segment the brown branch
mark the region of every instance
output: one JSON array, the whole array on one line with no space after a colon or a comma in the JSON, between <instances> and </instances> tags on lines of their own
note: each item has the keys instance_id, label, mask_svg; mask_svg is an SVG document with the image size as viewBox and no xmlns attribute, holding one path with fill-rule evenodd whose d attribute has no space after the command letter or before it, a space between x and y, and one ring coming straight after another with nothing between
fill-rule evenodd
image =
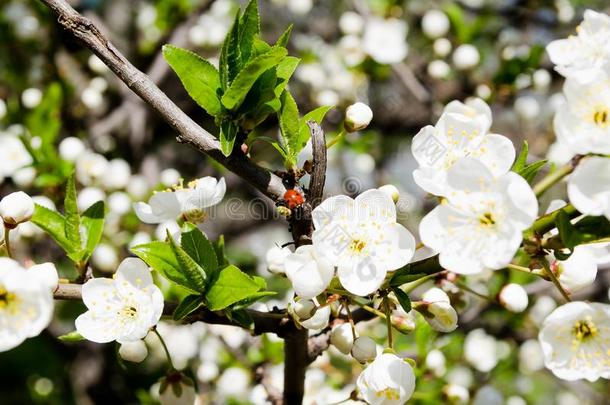
<instances>
[{"instance_id":1,"label":"brown branch","mask_svg":"<svg viewBox=\"0 0 610 405\"><path fill-rule=\"evenodd\" d=\"M268 171L252 162L242 152L226 157L221 153L219 141L195 122L178 107L151 81L149 77L133 66L108 40L92 22L78 13L64 0L39 0L50 8L56 15L60 25L87 46L91 50L135 93L139 96L179 133L177 138L178 142L189 143L200 151L207 154L220 163L243 178L266 195L275 200L284 194L285 188L280 179Z\"/></svg>"}]
</instances>

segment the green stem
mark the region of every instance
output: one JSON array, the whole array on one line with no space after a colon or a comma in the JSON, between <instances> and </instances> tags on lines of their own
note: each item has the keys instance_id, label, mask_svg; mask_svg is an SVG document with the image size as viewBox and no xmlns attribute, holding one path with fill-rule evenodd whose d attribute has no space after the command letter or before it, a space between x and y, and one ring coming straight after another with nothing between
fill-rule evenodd
<instances>
[{"instance_id":1,"label":"green stem","mask_svg":"<svg viewBox=\"0 0 610 405\"><path fill-rule=\"evenodd\" d=\"M156 327L153 327L152 331L156 334L159 339L161 343L167 358L168 364L169 362L169 367L170 371L175 370L177 370L175 368L168 349L166 344L163 338L159 332L158 331Z\"/></svg>"},{"instance_id":2,"label":"green stem","mask_svg":"<svg viewBox=\"0 0 610 405\"><path fill-rule=\"evenodd\" d=\"M326 144L326 148L329 149L341 140L343 139L346 133L345 129L342 129L341 132Z\"/></svg>"},{"instance_id":3,"label":"green stem","mask_svg":"<svg viewBox=\"0 0 610 405\"><path fill-rule=\"evenodd\" d=\"M526 267L513 264L508 264L506 267L507 269L520 271L523 272L530 274L533 274L531 270L532 269L530 269Z\"/></svg>"},{"instance_id":4,"label":"green stem","mask_svg":"<svg viewBox=\"0 0 610 405\"><path fill-rule=\"evenodd\" d=\"M555 228L555 220L560 211L565 212L571 219L581 215L575 208L572 204L568 204L561 208L544 215L538 218L530 228L524 231L524 235L531 235L535 233L541 235Z\"/></svg>"},{"instance_id":5,"label":"green stem","mask_svg":"<svg viewBox=\"0 0 610 405\"><path fill-rule=\"evenodd\" d=\"M4 246L8 257L12 259L12 255L11 251L9 234L11 229L6 226L4 226Z\"/></svg>"},{"instance_id":6,"label":"green stem","mask_svg":"<svg viewBox=\"0 0 610 405\"><path fill-rule=\"evenodd\" d=\"M554 273L544 261L542 264L544 268L545 272L545 273L550 279L566 301L567 302L571 302L571 298L567 292L563 287L559 281Z\"/></svg>"},{"instance_id":7,"label":"green stem","mask_svg":"<svg viewBox=\"0 0 610 405\"><path fill-rule=\"evenodd\" d=\"M387 295L384 299L384 306L386 318L386 322L388 338L388 345L391 350L393 347L393 329L392 325L391 312L390 303L388 298Z\"/></svg>"},{"instance_id":8,"label":"green stem","mask_svg":"<svg viewBox=\"0 0 610 405\"><path fill-rule=\"evenodd\" d=\"M488 296L478 292L472 289L461 281L458 280L457 285L460 289L464 290L480 298L491 302L495 302L495 300Z\"/></svg>"},{"instance_id":9,"label":"green stem","mask_svg":"<svg viewBox=\"0 0 610 405\"><path fill-rule=\"evenodd\" d=\"M575 167L571 162L570 164L565 165L550 173L534 186L533 190L536 196L539 197L550 188L572 172Z\"/></svg>"},{"instance_id":10,"label":"green stem","mask_svg":"<svg viewBox=\"0 0 610 405\"><path fill-rule=\"evenodd\" d=\"M437 273L433 273L425 276L414 281L404 284L401 289L406 293L412 292L413 290L427 282L427 281L435 279L438 275Z\"/></svg>"},{"instance_id":11,"label":"green stem","mask_svg":"<svg viewBox=\"0 0 610 405\"><path fill-rule=\"evenodd\" d=\"M349 302L347 299L344 303L344 306L346 310L348 318L351 328L353 340L355 341L357 337L355 329L355 325L350 308L349 307Z\"/></svg>"}]
</instances>

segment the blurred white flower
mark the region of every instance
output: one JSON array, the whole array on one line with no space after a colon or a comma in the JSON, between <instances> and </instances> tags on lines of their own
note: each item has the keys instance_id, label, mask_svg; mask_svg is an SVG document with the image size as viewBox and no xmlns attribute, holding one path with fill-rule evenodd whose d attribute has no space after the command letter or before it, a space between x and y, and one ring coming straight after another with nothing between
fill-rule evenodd
<instances>
[{"instance_id":1,"label":"blurred white flower","mask_svg":"<svg viewBox=\"0 0 610 405\"><path fill-rule=\"evenodd\" d=\"M448 77L451 72L451 68L445 61L441 60L432 60L428 65L427 69L427 73L433 78L438 79L443 79Z\"/></svg>"},{"instance_id":2,"label":"blurred white flower","mask_svg":"<svg viewBox=\"0 0 610 405\"><path fill-rule=\"evenodd\" d=\"M415 382L416 378L411 365L404 360L393 354L387 353L383 353L376 357L374 361L369 365L365 369L358 378L357 383L358 390L360 394L366 402L372 405L387 405L404 404L412 396L415 389Z\"/></svg>"},{"instance_id":3,"label":"blurred white flower","mask_svg":"<svg viewBox=\"0 0 610 405\"><path fill-rule=\"evenodd\" d=\"M159 400L162 405L194 405L197 397L194 384L192 380L181 373L175 373L170 375L169 375L162 379L159 388Z\"/></svg>"},{"instance_id":4,"label":"blurred white flower","mask_svg":"<svg viewBox=\"0 0 610 405\"><path fill-rule=\"evenodd\" d=\"M486 84L479 84L476 88L475 90L477 97L482 98L480 99L486 100L490 98L492 94L492 91L490 87Z\"/></svg>"},{"instance_id":5,"label":"blurred white flower","mask_svg":"<svg viewBox=\"0 0 610 405\"><path fill-rule=\"evenodd\" d=\"M77 318L75 322L77 331L86 339L99 343L114 341L121 343L139 340L146 336L151 328L157 324L162 314L164 304L163 295L158 287L154 285L150 270L142 260L135 258L128 258L123 261L112 279L106 278L95 278L88 281L82 286L82 294L83 302L88 310Z\"/></svg>"},{"instance_id":6,"label":"blurred white flower","mask_svg":"<svg viewBox=\"0 0 610 405\"><path fill-rule=\"evenodd\" d=\"M103 186L107 189L112 190L125 188L129 182L131 175L131 169L128 163L124 159L117 158L109 161L102 181Z\"/></svg>"},{"instance_id":7,"label":"blurred white flower","mask_svg":"<svg viewBox=\"0 0 610 405\"><path fill-rule=\"evenodd\" d=\"M135 341L123 342L120 346L118 353L122 359L128 361L138 363L142 362L146 358L148 354L148 350L144 341L140 340Z\"/></svg>"},{"instance_id":8,"label":"blurred white flower","mask_svg":"<svg viewBox=\"0 0 610 405\"><path fill-rule=\"evenodd\" d=\"M498 346L494 337L489 335L482 329L476 329L468 333L464 342L464 357L476 370L483 372L489 372L498 364Z\"/></svg>"},{"instance_id":9,"label":"blurred white flower","mask_svg":"<svg viewBox=\"0 0 610 405\"><path fill-rule=\"evenodd\" d=\"M469 402L470 398L470 394L467 388L463 386L455 384L449 384L443 388L443 392L451 404L458 405L465 405Z\"/></svg>"},{"instance_id":10,"label":"blurred white flower","mask_svg":"<svg viewBox=\"0 0 610 405\"><path fill-rule=\"evenodd\" d=\"M7 195L0 200L0 217L2 217L5 227L14 228L19 224L29 221L34 213L35 207L34 202L29 195L21 191L18 191Z\"/></svg>"},{"instance_id":11,"label":"blurred white flower","mask_svg":"<svg viewBox=\"0 0 610 405\"><path fill-rule=\"evenodd\" d=\"M450 41L446 38L439 38L434 41L433 46L434 53L440 57L443 57L448 56L452 49L452 45Z\"/></svg>"},{"instance_id":12,"label":"blurred white flower","mask_svg":"<svg viewBox=\"0 0 610 405\"><path fill-rule=\"evenodd\" d=\"M591 10L586 10L584 14L584 20L576 29L576 35L571 35L567 38L553 41L547 45L546 49L552 62L556 65L556 70L564 76L574 78L580 81L589 81L594 70L603 69L610 73L610 19L608 15Z\"/></svg>"},{"instance_id":13,"label":"blurred white flower","mask_svg":"<svg viewBox=\"0 0 610 405\"><path fill-rule=\"evenodd\" d=\"M608 333L610 333L610 305L598 303L570 302L555 309L545 320L539 335L539 339L544 353L546 367L552 371L557 377L569 381L583 379L594 381L600 378L610 379L610 345L608 341Z\"/></svg>"},{"instance_id":14,"label":"blurred white flower","mask_svg":"<svg viewBox=\"0 0 610 405\"><path fill-rule=\"evenodd\" d=\"M216 384L216 388L219 395L226 400L227 399L244 399L247 395L250 382L250 377L247 371L238 367L228 367L223 373Z\"/></svg>"},{"instance_id":15,"label":"blurred white flower","mask_svg":"<svg viewBox=\"0 0 610 405\"><path fill-rule=\"evenodd\" d=\"M427 368L433 372L437 377L444 375L446 371L446 359L444 355L441 351L437 349L432 349L426 356L425 364Z\"/></svg>"},{"instance_id":16,"label":"blurred white flower","mask_svg":"<svg viewBox=\"0 0 610 405\"><path fill-rule=\"evenodd\" d=\"M39 105L42 99L43 94L41 90L37 88L29 88L25 90L21 95L21 99L23 106L29 109L32 109Z\"/></svg>"},{"instance_id":17,"label":"blurred white flower","mask_svg":"<svg viewBox=\"0 0 610 405\"><path fill-rule=\"evenodd\" d=\"M105 193L100 189L96 187L86 187L81 190L78 194L77 199L77 204L80 211L84 211L95 203L99 201L105 201L106 197Z\"/></svg>"},{"instance_id":18,"label":"blurred white flower","mask_svg":"<svg viewBox=\"0 0 610 405\"><path fill-rule=\"evenodd\" d=\"M569 200L580 213L587 215L596 216L603 215L610 220L610 158L593 156L582 160L568 179L568 192Z\"/></svg>"},{"instance_id":19,"label":"blurred white flower","mask_svg":"<svg viewBox=\"0 0 610 405\"><path fill-rule=\"evenodd\" d=\"M145 177L139 174L136 174L131 176L128 184L126 188L127 192L135 199L142 199L148 194L149 190L149 185Z\"/></svg>"},{"instance_id":20,"label":"blurred white flower","mask_svg":"<svg viewBox=\"0 0 610 405\"><path fill-rule=\"evenodd\" d=\"M206 210L220 202L224 196L226 190L226 186L224 178L218 179L207 176L191 182L185 187L177 186L171 191L166 191L155 193L150 199L148 204L143 202L138 202L134 204L134 209L138 217L142 222L152 224L157 224L183 216L186 220L194 222L202 222L207 216Z\"/></svg>"},{"instance_id":21,"label":"blurred white flower","mask_svg":"<svg viewBox=\"0 0 610 405\"><path fill-rule=\"evenodd\" d=\"M54 306L53 293L57 285L57 273L54 266L50 263L42 265L34 266L27 270L22 267L19 263L11 259L2 257L0 261L0 325L0 352L11 350L21 344L25 339L39 335L47 326L51 320Z\"/></svg>"},{"instance_id":22,"label":"blurred white flower","mask_svg":"<svg viewBox=\"0 0 610 405\"><path fill-rule=\"evenodd\" d=\"M456 68L460 70L467 70L475 67L480 61L480 55L478 49L474 45L468 44L462 44L456 48L452 56L452 60Z\"/></svg>"},{"instance_id":23,"label":"blurred white flower","mask_svg":"<svg viewBox=\"0 0 610 405\"><path fill-rule=\"evenodd\" d=\"M519 370L524 373L529 374L541 370L544 366L544 360L542 348L539 342L534 339L530 339L523 342L519 348Z\"/></svg>"},{"instance_id":24,"label":"blurred white flower","mask_svg":"<svg viewBox=\"0 0 610 405\"><path fill-rule=\"evenodd\" d=\"M500 291L498 298L499 302L508 310L512 312L518 313L522 312L527 308L529 300L527 293L524 288L520 285L515 283L511 283L504 286Z\"/></svg>"},{"instance_id":25,"label":"blurred white flower","mask_svg":"<svg viewBox=\"0 0 610 405\"><path fill-rule=\"evenodd\" d=\"M16 136L0 132L0 180L4 177L10 177L19 169L31 164L34 161L19 138Z\"/></svg>"},{"instance_id":26,"label":"blurred white flower","mask_svg":"<svg viewBox=\"0 0 610 405\"><path fill-rule=\"evenodd\" d=\"M533 73L532 77L534 86L537 90L542 91L547 90L552 81L552 77L548 70L544 69L538 69Z\"/></svg>"},{"instance_id":27,"label":"blurred white flower","mask_svg":"<svg viewBox=\"0 0 610 405\"><path fill-rule=\"evenodd\" d=\"M537 99L531 96L521 96L516 99L514 103L514 107L515 111L519 117L525 121L532 121L539 117L541 112L541 108L540 104Z\"/></svg>"},{"instance_id":28,"label":"blurred white flower","mask_svg":"<svg viewBox=\"0 0 610 405\"><path fill-rule=\"evenodd\" d=\"M285 257L284 264L285 273L290 281L295 292L300 298L313 298L322 293L328 286L334 275L334 268L323 256L316 252L312 245L304 245L298 247L293 254L291 253Z\"/></svg>"},{"instance_id":29,"label":"blurred white flower","mask_svg":"<svg viewBox=\"0 0 610 405\"><path fill-rule=\"evenodd\" d=\"M558 165L565 165L573 158L575 154L573 150L567 145L559 140L557 140L549 146L547 153L547 156L546 156L549 161Z\"/></svg>"},{"instance_id":30,"label":"blurred white flower","mask_svg":"<svg viewBox=\"0 0 610 405\"><path fill-rule=\"evenodd\" d=\"M362 33L364 26L365 22L361 15L355 12L351 11L346 11L340 16L339 21L339 26L342 32L347 35L357 35Z\"/></svg>"},{"instance_id":31,"label":"blurred white flower","mask_svg":"<svg viewBox=\"0 0 610 405\"><path fill-rule=\"evenodd\" d=\"M285 274L285 259L292 253L290 249L286 247L280 247L275 245L269 249L266 254L266 259L267 267L268 271L274 274Z\"/></svg>"},{"instance_id":32,"label":"blurred white flower","mask_svg":"<svg viewBox=\"0 0 610 405\"><path fill-rule=\"evenodd\" d=\"M181 179L181 175L180 175L179 171L173 168L168 168L163 170L160 174L160 181L164 186L169 187L179 183Z\"/></svg>"},{"instance_id":33,"label":"blurred white flower","mask_svg":"<svg viewBox=\"0 0 610 405\"><path fill-rule=\"evenodd\" d=\"M372 360L376 357L377 353L377 345L373 339L367 336L360 336L355 339L351 349L351 353L352 357L361 363L365 363Z\"/></svg>"},{"instance_id":34,"label":"blurred white flower","mask_svg":"<svg viewBox=\"0 0 610 405\"><path fill-rule=\"evenodd\" d=\"M7 112L7 107L6 103L4 99L0 99L0 120L6 116Z\"/></svg>"},{"instance_id":35,"label":"blurred white flower","mask_svg":"<svg viewBox=\"0 0 610 405\"><path fill-rule=\"evenodd\" d=\"M93 54L89 57L88 61L88 65L90 69L94 72L99 74L103 74L107 72L109 70L108 68L103 61L100 60L98 56Z\"/></svg>"},{"instance_id":36,"label":"blurred white flower","mask_svg":"<svg viewBox=\"0 0 610 405\"><path fill-rule=\"evenodd\" d=\"M426 36L433 39L444 36L448 32L450 27L450 23L448 17L444 12L440 10L433 9L426 12L422 20L422 30Z\"/></svg>"},{"instance_id":37,"label":"blurred white flower","mask_svg":"<svg viewBox=\"0 0 610 405\"><path fill-rule=\"evenodd\" d=\"M102 93L97 89L90 87L86 87L81 94L81 100L84 105L88 108L92 110L97 110L102 106L104 99Z\"/></svg>"},{"instance_id":38,"label":"blurred white flower","mask_svg":"<svg viewBox=\"0 0 610 405\"><path fill-rule=\"evenodd\" d=\"M118 191L113 193L108 196L108 206L110 211L119 215L124 215L128 213L131 209L131 203L132 205L131 199L127 193Z\"/></svg>"},{"instance_id":39,"label":"blurred white flower","mask_svg":"<svg viewBox=\"0 0 610 405\"><path fill-rule=\"evenodd\" d=\"M92 151L86 150L77 157L76 162L76 177L79 182L84 185L87 186L100 181L105 176L108 166L108 162L105 157Z\"/></svg>"},{"instance_id":40,"label":"blurred white flower","mask_svg":"<svg viewBox=\"0 0 610 405\"><path fill-rule=\"evenodd\" d=\"M504 399L502 393L493 387L489 385L485 385L478 390L475 395L473 399L472 405L504 405Z\"/></svg>"},{"instance_id":41,"label":"blurred white flower","mask_svg":"<svg viewBox=\"0 0 610 405\"><path fill-rule=\"evenodd\" d=\"M104 272L109 273L114 272L118 264L119 259L115 249L111 246L105 243L100 243L95 249L91 257L91 261L94 267Z\"/></svg>"},{"instance_id":42,"label":"blurred white flower","mask_svg":"<svg viewBox=\"0 0 610 405\"><path fill-rule=\"evenodd\" d=\"M420 221L420 234L422 242L427 246L439 252L441 266L449 270L462 274L475 274L487 269L501 269L510 263L522 242L522 231L529 228L538 215L538 202L528 183L520 176L512 172L507 173L497 178L493 178L492 173L479 161L468 158L463 158L448 171L447 182L451 190L447 198L447 202L436 207Z\"/></svg>"},{"instance_id":43,"label":"blurred white flower","mask_svg":"<svg viewBox=\"0 0 610 405\"><path fill-rule=\"evenodd\" d=\"M408 55L408 45L406 41L407 29L408 29L406 21L393 18L388 19L384 19L377 17L372 17L366 21L363 42L363 50L377 62L381 64L392 64L400 62Z\"/></svg>"}]
</instances>

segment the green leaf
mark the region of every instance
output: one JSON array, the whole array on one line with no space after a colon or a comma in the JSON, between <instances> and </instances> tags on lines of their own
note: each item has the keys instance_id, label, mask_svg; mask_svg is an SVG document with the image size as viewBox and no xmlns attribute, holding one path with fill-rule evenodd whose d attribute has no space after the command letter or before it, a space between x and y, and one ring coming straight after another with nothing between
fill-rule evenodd
<instances>
[{"instance_id":1,"label":"green leaf","mask_svg":"<svg viewBox=\"0 0 610 405\"><path fill-rule=\"evenodd\" d=\"M229 265L220 271L217 277L210 286L206 295L206 299L209 309L213 311L221 310L231 305L253 296L257 296L261 287L258 281L248 275L233 265Z\"/></svg>"},{"instance_id":2,"label":"green leaf","mask_svg":"<svg viewBox=\"0 0 610 405\"><path fill-rule=\"evenodd\" d=\"M68 179L66 187L66 193L64 201L65 219L65 233L66 237L72 246L76 247L75 251L82 248L80 232L80 217L77 204L77 197L75 181L75 175L73 174Z\"/></svg>"},{"instance_id":3,"label":"green leaf","mask_svg":"<svg viewBox=\"0 0 610 405\"><path fill-rule=\"evenodd\" d=\"M523 141L523 143L522 148L511 169L513 171L517 173L518 173L526 166L528 153L528 149L529 149L527 141Z\"/></svg>"},{"instance_id":4,"label":"green leaf","mask_svg":"<svg viewBox=\"0 0 610 405\"><path fill-rule=\"evenodd\" d=\"M404 311L408 313L411 309L411 301L407 293L406 293L401 289L397 287L396 287L391 290L395 293L395 294L400 304Z\"/></svg>"},{"instance_id":5,"label":"green leaf","mask_svg":"<svg viewBox=\"0 0 610 405\"><path fill-rule=\"evenodd\" d=\"M174 311L173 316L174 321L178 321L184 318L196 310L203 305L203 296L198 294L188 296L183 299Z\"/></svg>"},{"instance_id":6,"label":"green leaf","mask_svg":"<svg viewBox=\"0 0 610 405\"><path fill-rule=\"evenodd\" d=\"M198 55L188 50L179 48L171 45L165 45L162 52L165 59L179 77L184 87L191 98L209 114L215 117L220 115L222 111L222 107L218 95L221 87L219 74L216 68Z\"/></svg>"},{"instance_id":7,"label":"green leaf","mask_svg":"<svg viewBox=\"0 0 610 405\"><path fill-rule=\"evenodd\" d=\"M275 46L282 47L286 48L292 32L293 28L293 24L290 24L288 27L277 40Z\"/></svg>"},{"instance_id":8,"label":"green leaf","mask_svg":"<svg viewBox=\"0 0 610 405\"><path fill-rule=\"evenodd\" d=\"M220 127L220 136L221 150L224 156L228 156L232 153L236 139L238 131L238 127L231 121L223 121Z\"/></svg>"},{"instance_id":9,"label":"green leaf","mask_svg":"<svg viewBox=\"0 0 610 405\"><path fill-rule=\"evenodd\" d=\"M186 277L182 272L177 259L170 245L167 242L155 241L149 243L136 246L131 248L131 252L148 264L148 265L167 279L187 288L191 289L190 284Z\"/></svg>"},{"instance_id":10,"label":"green leaf","mask_svg":"<svg viewBox=\"0 0 610 405\"><path fill-rule=\"evenodd\" d=\"M26 126L31 134L40 138L42 142L41 143L42 152L45 153L52 149L53 143L57 137L61 128L61 123L62 89L60 83L52 83L44 92L44 96L38 105L27 117L25 121Z\"/></svg>"},{"instance_id":11,"label":"green leaf","mask_svg":"<svg viewBox=\"0 0 610 405\"><path fill-rule=\"evenodd\" d=\"M243 309L233 310L226 311L226 316L231 320L237 323L242 327L246 329L252 329L254 323L253 319L247 310Z\"/></svg>"},{"instance_id":12,"label":"green leaf","mask_svg":"<svg viewBox=\"0 0 610 405\"><path fill-rule=\"evenodd\" d=\"M213 247L215 251L217 259L218 265L219 266L223 267L223 268L229 264L228 257L227 259L225 248L225 244L224 235L220 235L217 241L213 243Z\"/></svg>"},{"instance_id":13,"label":"green leaf","mask_svg":"<svg viewBox=\"0 0 610 405\"><path fill-rule=\"evenodd\" d=\"M297 105L291 94L285 90L282 94L281 100L282 106L279 116L279 123L283 140L283 144L288 153L288 160L291 165L295 165L296 161L299 138L299 113Z\"/></svg>"},{"instance_id":14,"label":"green leaf","mask_svg":"<svg viewBox=\"0 0 610 405\"><path fill-rule=\"evenodd\" d=\"M257 0L250 0L240 20L239 29L239 43L242 59L246 62L250 57L250 56L254 40L260 33L260 20Z\"/></svg>"},{"instance_id":15,"label":"green leaf","mask_svg":"<svg viewBox=\"0 0 610 405\"><path fill-rule=\"evenodd\" d=\"M88 208L83 214L81 220L82 220L82 224L86 238L84 249L84 255L79 259L82 261L88 260L95 248L99 243L101 239L104 227L105 213L105 205L103 201L98 201Z\"/></svg>"},{"instance_id":16,"label":"green leaf","mask_svg":"<svg viewBox=\"0 0 610 405\"><path fill-rule=\"evenodd\" d=\"M203 269L179 246L175 242L170 232L168 230L167 235L171 248L175 256L180 267L180 270L184 275L188 283L186 286L195 291L202 293L205 292L207 275Z\"/></svg>"},{"instance_id":17,"label":"green leaf","mask_svg":"<svg viewBox=\"0 0 610 405\"><path fill-rule=\"evenodd\" d=\"M219 59L219 73L222 89L225 90L229 87L236 76L238 71L242 68L242 63L239 45L239 12L237 12L234 22L223 43Z\"/></svg>"},{"instance_id":18,"label":"green leaf","mask_svg":"<svg viewBox=\"0 0 610 405\"><path fill-rule=\"evenodd\" d=\"M329 111L335 107L333 106L322 106L313 110L308 113L300 120L299 125L299 132L298 139L295 146L296 150L295 151L297 155L304 148L311 136L310 129L306 122L313 120L319 124L321 124L324 118Z\"/></svg>"},{"instance_id":19,"label":"green leaf","mask_svg":"<svg viewBox=\"0 0 610 405\"><path fill-rule=\"evenodd\" d=\"M564 244L567 248L572 249L576 246L581 243L582 238L581 235L574 225L570 222L570 217L562 210L557 213L555 219L555 223L557 227L560 237Z\"/></svg>"},{"instance_id":20,"label":"green leaf","mask_svg":"<svg viewBox=\"0 0 610 405\"><path fill-rule=\"evenodd\" d=\"M389 281L389 285L392 287L398 287L402 285L410 282L415 281L427 275L423 273L411 274L407 272L402 272L401 270L397 270Z\"/></svg>"},{"instance_id":21,"label":"green leaf","mask_svg":"<svg viewBox=\"0 0 610 405\"><path fill-rule=\"evenodd\" d=\"M274 91L276 97L281 97L282 94L287 85L289 80L293 74L301 60L301 59L291 56L286 56L278 65L276 69L276 73L277 79Z\"/></svg>"},{"instance_id":22,"label":"green leaf","mask_svg":"<svg viewBox=\"0 0 610 405\"><path fill-rule=\"evenodd\" d=\"M283 48L272 47L269 51L250 60L239 72L221 99L222 104L229 110L235 110L239 107L258 78L266 71L278 65L288 52Z\"/></svg>"},{"instance_id":23,"label":"green leaf","mask_svg":"<svg viewBox=\"0 0 610 405\"><path fill-rule=\"evenodd\" d=\"M181 242L182 249L204 270L208 278L216 271L218 264L216 253L211 243L203 233L196 227L193 229L182 233Z\"/></svg>"},{"instance_id":24,"label":"green leaf","mask_svg":"<svg viewBox=\"0 0 610 405\"><path fill-rule=\"evenodd\" d=\"M57 339L63 342L77 342L85 340L85 339L80 333L76 331L71 332L57 337Z\"/></svg>"},{"instance_id":25,"label":"green leaf","mask_svg":"<svg viewBox=\"0 0 610 405\"><path fill-rule=\"evenodd\" d=\"M548 161L545 159L525 166L525 167L518 172L527 182L531 184L540 170L545 166Z\"/></svg>"},{"instance_id":26,"label":"green leaf","mask_svg":"<svg viewBox=\"0 0 610 405\"><path fill-rule=\"evenodd\" d=\"M71 241L67 239L65 232L65 218L59 213L37 204L36 203L34 213L31 221L39 227L50 236L68 253L75 251L81 247L73 245Z\"/></svg>"},{"instance_id":27,"label":"green leaf","mask_svg":"<svg viewBox=\"0 0 610 405\"><path fill-rule=\"evenodd\" d=\"M284 160L288 159L288 155L286 151L284 149L283 145L281 144L275 139L269 137L263 136L258 136L257 138L256 136L256 141L263 141L270 144L271 145L279 152Z\"/></svg>"}]
</instances>

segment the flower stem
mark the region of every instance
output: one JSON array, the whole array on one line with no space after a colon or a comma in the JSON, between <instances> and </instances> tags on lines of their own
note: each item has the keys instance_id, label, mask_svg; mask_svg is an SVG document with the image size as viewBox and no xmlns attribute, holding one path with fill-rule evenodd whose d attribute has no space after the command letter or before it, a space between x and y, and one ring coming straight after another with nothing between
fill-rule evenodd
<instances>
[{"instance_id":1,"label":"flower stem","mask_svg":"<svg viewBox=\"0 0 610 405\"><path fill-rule=\"evenodd\" d=\"M384 299L384 306L386 318L387 331L388 337L388 345L391 350L393 347L393 330L392 325L391 312L390 303L388 298L387 295Z\"/></svg>"},{"instance_id":2,"label":"flower stem","mask_svg":"<svg viewBox=\"0 0 610 405\"><path fill-rule=\"evenodd\" d=\"M349 302L347 299L344 303L344 307L345 307L350 325L351 326L352 336L354 340L355 341L357 337L355 329L355 325L350 308L349 307Z\"/></svg>"},{"instance_id":3,"label":"flower stem","mask_svg":"<svg viewBox=\"0 0 610 405\"><path fill-rule=\"evenodd\" d=\"M167 360L169 364L169 370L172 371L172 370L176 370L172 361L169 351L165 342L163 338L155 326L155 327L152 328L152 331L156 334L159 339L161 343L167 358Z\"/></svg>"},{"instance_id":4,"label":"flower stem","mask_svg":"<svg viewBox=\"0 0 610 405\"><path fill-rule=\"evenodd\" d=\"M11 251L9 234L11 229L6 226L4 226L4 246L8 257L12 259L12 255Z\"/></svg>"},{"instance_id":5,"label":"flower stem","mask_svg":"<svg viewBox=\"0 0 610 405\"><path fill-rule=\"evenodd\" d=\"M342 129L341 132L326 144L326 148L329 149L341 140L343 139L346 133L345 129Z\"/></svg>"},{"instance_id":6,"label":"flower stem","mask_svg":"<svg viewBox=\"0 0 610 405\"><path fill-rule=\"evenodd\" d=\"M490 302L495 302L495 300L488 296L484 294L478 292L474 290L461 281L457 280L457 286L461 289L482 299L486 300Z\"/></svg>"},{"instance_id":7,"label":"flower stem","mask_svg":"<svg viewBox=\"0 0 610 405\"><path fill-rule=\"evenodd\" d=\"M571 302L571 299L568 293L563 287L554 273L544 261L542 264L544 268L545 272L545 273L551 280L563 297L567 302Z\"/></svg>"},{"instance_id":8,"label":"flower stem","mask_svg":"<svg viewBox=\"0 0 610 405\"><path fill-rule=\"evenodd\" d=\"M413 290L427 282L427 281L435 279L438 275L438 273L434 273L425 276L409 283L404 284L402 288L402 290L406 293L412 292Z\"/></svg>"},{"instance_id":9,"label":"flower stem","mask_svg":"<svg viewBox=\"0 0 610 405\"><path fill-rule=\"evenodd\" d=\"M543 194L550 188L572 172L576 166L571 163L557 169L546 176L532 188L536 196L539 197Z\"/></svg>"}]
</instances>

